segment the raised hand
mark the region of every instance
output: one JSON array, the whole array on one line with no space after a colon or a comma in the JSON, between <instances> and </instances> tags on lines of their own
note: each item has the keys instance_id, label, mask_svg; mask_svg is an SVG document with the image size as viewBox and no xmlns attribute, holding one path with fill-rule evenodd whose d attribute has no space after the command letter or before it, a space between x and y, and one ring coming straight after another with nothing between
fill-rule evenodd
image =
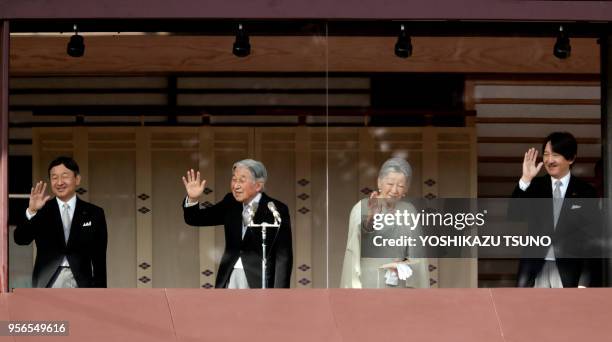
<instances>
[{"instance_id":1,"label":"raised hand","mask_svg":"<svg viewBox=\"0 0 612 342\"><path fill-rule=\"evenodd\" d=\"M31 188L31 192L30 194L28 210L30 214L34 214L43 207L45 203L49 200L50 196L45 194L46 186L46 182L39 181L35 186Z\"/></svg>"},{"instance_id":2,"label":"raised hand","mask_svg":"<svg viewBox=\"0 0 612 342\"><path fill-rule=\"evenodd\" d=\"M361 226L364 231L371 232L373 231L373 219L374 215L381 212L382 206L380 205L379 194L377 191L371 191L368 201L368 210L367 217L363 222L362 220Z\"/></svg>"},{"instance_id":3,"label":"raised hand","mask_svg":"<svg viewBox=\"0 0 612 342\"><path fill-rule=\"evenodd\" d=\"M526 183L530 183L533 178L539 173L543 165L543 162L539 162L536 166L536 163L538 154L538 150L534 148L531 148L525 153L522 168L522 178L521 176L522 181Z\"/></svg>"},{"instance_id":4,"label":"raised hand","mask_svg":"<svg viewBox=\"0 0 612 342\"><path fill-rule=\"evenodd\" d=\"M378 191L372 191L370 194L368 201L369 216L370 215L381 212L382 206L380 202L380 196Z\"/></svg>"},{"instance_id":5,"label":"raised hand","mask_svg":"<svg viewBox=\"0 0 612 342\"><path fill-rule=\"evenodd\" d=\"M190 202L197 202L199 198L203 192L206 184L206 180L200 180L200 171L196 172L192 169L187 171L187 175L182 177L183 182L185 186L188 197Z\"/></svg>"}]
</instances>

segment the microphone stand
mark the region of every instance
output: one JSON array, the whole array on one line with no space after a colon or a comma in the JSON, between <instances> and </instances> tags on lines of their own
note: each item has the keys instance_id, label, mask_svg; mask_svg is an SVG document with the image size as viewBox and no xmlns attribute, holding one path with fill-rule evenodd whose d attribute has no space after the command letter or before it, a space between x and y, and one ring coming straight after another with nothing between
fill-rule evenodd
<instances>
[{"instance_id":1,"label":"microphone stand","mask_svg":"<svg viewBox=\"0 0 612 342\"><path fill-rule=\"evenodd\" d=\"M262 289L266 289L266 271L267 267L266 244L266 236L267 228L280 228L280 220L275 219L274 223L268 223L264 222L260 224L254 224L251 219L249 227L256 228L261 228L262 234Z\"/></svg>"}]
</instances>

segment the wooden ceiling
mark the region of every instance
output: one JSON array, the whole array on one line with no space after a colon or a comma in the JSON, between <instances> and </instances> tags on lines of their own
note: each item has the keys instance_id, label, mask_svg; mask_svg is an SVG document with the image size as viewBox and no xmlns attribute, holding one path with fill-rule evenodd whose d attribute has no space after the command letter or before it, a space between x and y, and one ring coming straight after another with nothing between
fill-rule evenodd
<instances>
[{"instance_id":1,"label":"wooden ceiling","mask_svg":"<svg viewBox=\"0 0 612 342\"><path fill-rule=\"evenodd\" d=\"M109 36L85 36L86 53L83 58L71 58L66 53L66 45L70 36L12 36L10 42L10 71L12 76L65 75L92 75L187 74L229 72L370 72L410 72L546 74L588 74L595 75L599 73L599 47L595 38L571 38L572 56L565 60L560 60L551 55L555 39L548 37L412 37L414 52L412 58L402 59L395 56L393 50L396 38L392 37L334 36L251 36L252 54L245 58L238 58L232 55L231 50L234 38L230 36L177 36L145 35L139 36L118 34Z\"/></svg>"}]
</instances>

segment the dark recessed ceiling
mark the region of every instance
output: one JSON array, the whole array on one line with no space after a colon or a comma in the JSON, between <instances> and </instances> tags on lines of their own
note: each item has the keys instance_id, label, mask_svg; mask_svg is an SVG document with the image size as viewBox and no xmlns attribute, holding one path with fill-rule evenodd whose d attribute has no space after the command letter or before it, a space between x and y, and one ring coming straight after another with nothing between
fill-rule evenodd
<instances>
[{"instance_id":1,"label":"dark recessed ceiling","mask_svg":"<svg viewBox=\"0 0 612 342\"><path fill-rule=\"evenodd\" d=\"M269 35L292 36L300 35L359 36L394 36L398 34L400 24L404 24L410 35L420 36L555 36L561 23L571 36L597 37L606 32L612 32L610 24L604 23L570 22L505 22L463 21L413 21L403 22L386 20L376 21L345 21L269 20L263 21L243 20L197 20L193 19L173 20L152 19L148 20L110 20L98 19L96 20L12 20L10 26L11 32L30 33L43 33L72 32L72 26L77 23L80 32L167 32L179 35L235 35L237 23L243 23L250 35Z\"/></svg>"}]
</instances>

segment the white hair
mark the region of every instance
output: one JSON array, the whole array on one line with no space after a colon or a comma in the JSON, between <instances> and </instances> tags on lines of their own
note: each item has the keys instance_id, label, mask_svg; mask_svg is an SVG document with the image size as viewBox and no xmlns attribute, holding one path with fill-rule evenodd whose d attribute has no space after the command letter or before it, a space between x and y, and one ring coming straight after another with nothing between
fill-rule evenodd
<instances>
[{"instance_id":1,"label":"white hair","mask_svg":"<svg viewBox=\"0 0 612 342\"><path fill-rule=\"evenodd\" d=\"M379 171L378 179L381 180L387 176L390 172L394 172L401 173L405 176L407 181L411 179L412 173L412 169L409 163L405 159L397 157L388 159L384 162Z\"/></svg>"},{"instance_id":2,"label":"white hair","mask_svg":"<svg viewBox=\"0 0 612 342\"><path fill-rule=\"evenodd\" d=\"M267 172L265 166L259 161L251 159L246 159L235 162L233 165L232 172L237 168L242 167L248 169L251 174L256 182L260 182L265 183L267 179Z\"/></svg>"}]
</instances>

